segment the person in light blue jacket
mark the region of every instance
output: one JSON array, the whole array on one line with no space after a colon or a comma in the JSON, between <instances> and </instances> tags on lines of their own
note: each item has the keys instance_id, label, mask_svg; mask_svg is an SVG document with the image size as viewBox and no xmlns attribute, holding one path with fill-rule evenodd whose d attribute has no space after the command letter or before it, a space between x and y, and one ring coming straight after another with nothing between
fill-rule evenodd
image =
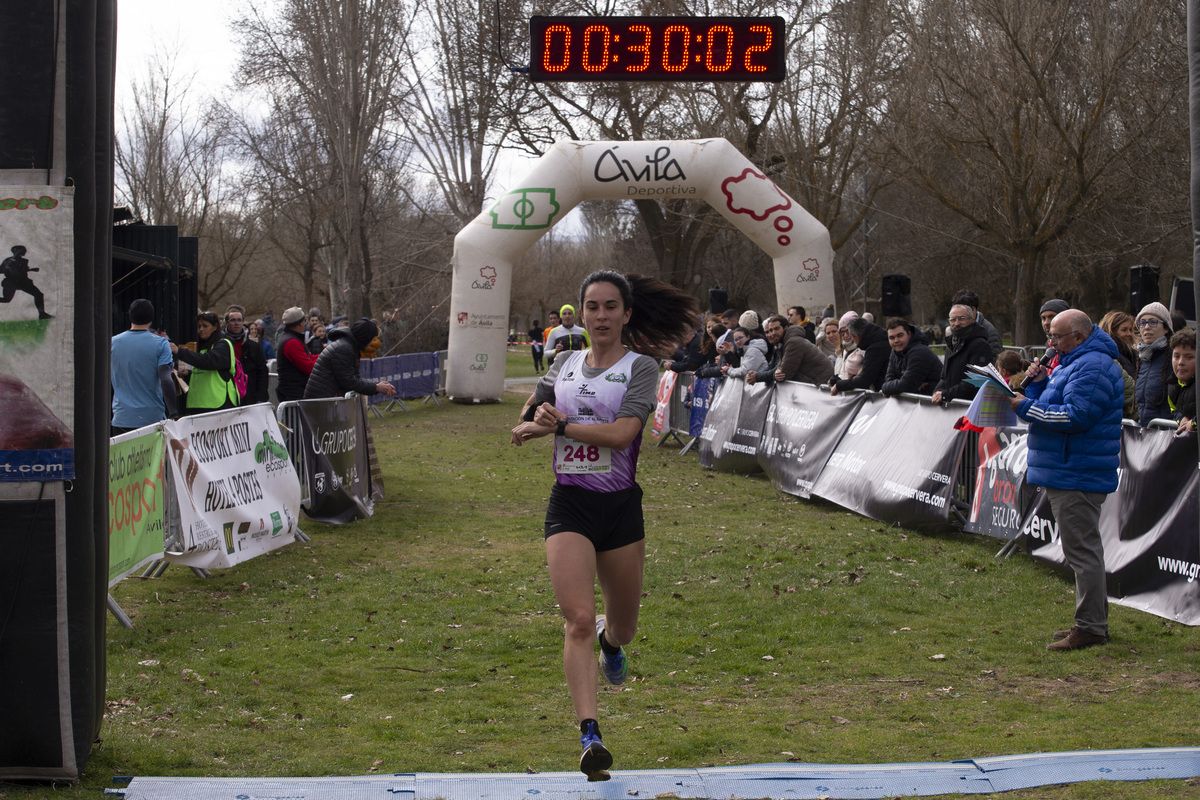
<instances>
[{"instance_id":1,"label":"person in light blue jacket","mask_svg":"<svg viewBox=\"0 0 1200 800\"><path fill-rule=\"evenodd\" d=\"M1121 443L1121 424L1124 401L1124 380L1116 360L1117 348L1113 340L1079 309L1070 309L1055 316L1050 326L1050 342L1058 350L1060 364L1047 379L1046 369L1035 363L1027 373L1031 380L1025 396L1019 394L1011 400L1013 410L1029 423L1027 482L1045 488L1058 526L1064 557L1075 573L1077 606L1073 628L1055 632L1048 651L1079 649L1108 642L1108 611L1103 548L1098 525L1102 503L1117 488Z\"/></svg>"}]
</instances>

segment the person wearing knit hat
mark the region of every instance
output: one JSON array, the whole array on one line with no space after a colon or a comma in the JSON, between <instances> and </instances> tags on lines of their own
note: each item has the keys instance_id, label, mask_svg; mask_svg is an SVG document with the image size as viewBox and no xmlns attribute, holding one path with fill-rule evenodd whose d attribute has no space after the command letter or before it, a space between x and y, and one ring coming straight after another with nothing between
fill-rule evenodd
<instances>
[{"instance_id":1,"label":"person wearing knit hat","mask_svg":"<svg viewBox=\"0 0 1200 800\"><path fill-rule=\"evenodd\" d=\"M1054 344L1049 340L1051 323L1056 315L1071 308L1070 304L1060 299L1052 299L1045 302L1040 308L1040 320L1047 339L1047 348L1054 348ZM1047 374L1052 374L1059 364L1059 357L1056 351L1046 366Z\"/></svg>"},{"instance_id":2,"label":"person wearing knit hat","mask_svg":"<svg viewBox=\"0 0 1200 800\"><path fill-rule=\"evenodd\" d=\"M586 331L583 327L576 324L576 317L575 308L569 304L563 304L560 309L561 324L552 330L547 335L544 349L547 363L552 363L559 353L564 351L577 351L590 347L590 340Z\"/></svg>"},{"instance_id":3,"label":"person wearing knit hat","mask_svg":"<svg viewBox=\"0 0 1200 800\"><path fill-rule=\"evenodd\" d=\"M757 331L760 327L760 319L758 314L752 310L746 310L739 318L738 322L740 326L750 331Z\"/></svg>"},{"instance_id":4,"label":"person wearing knit hat","mask_svg":"<svg viewBox=\"0 0 1200 800\"><path fill-rule=\"evenodd\" d=\"M1070 308L1070 304L1060 299L1052 299L1047 301L1041 306L1039 314L1043 329L1049 336L1049 331L1050 323L1057 314Z\"/></svg>"},{"instance_id":5,"label":"person wearing knit hat","mask_svg":"<svg viewBox=\"0 0 1200 800\"><path fill-rule=\"evenodd\" d=\"M1168 342L1173 332L1170 313L1162 303L1154 302L1144 306L1135 318L1135 323L1138 334L1137 359L1135 373L1135 397L1137 404L1138 423L1144 427L1155 419L1172 419L1167 394L1168 386L1175 381Z\"/></svg>"}]
</instances>

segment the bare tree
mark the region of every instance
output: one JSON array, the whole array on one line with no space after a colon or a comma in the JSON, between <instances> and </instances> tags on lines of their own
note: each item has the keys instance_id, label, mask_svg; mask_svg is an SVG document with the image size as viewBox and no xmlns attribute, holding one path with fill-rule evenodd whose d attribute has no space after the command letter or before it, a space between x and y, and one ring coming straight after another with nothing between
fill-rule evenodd
<instances>
[{"instance_id":1,"label":"bare tree","mask_svg":"<svg viewBox=\"0 0 1200 800\"><path fill-rule=\"evenodd\" d=\"M518 26L506 23L521 14L518 0L504 0L503 6L482 0L445 0L418 5L414 28L406 47L404 132L434 186L438 187L442 207L449 210L454 232L481 213L503 144L519 121L529 91L527 79L509 70L502 55L524 47Z\"/></svg>"},{"instance_id":2,"label":"bare tree","mask_svg":"<svg viewBox=\"0 0 1200 800\"><path fill-rule=\"evenodd\" d=\"M401 0L285 0L274 17L254 6L236 23L243 49L240 76L245 83L279 95L296 97L321 139L335 169L339 200L334 251L338 264L332 272L339 275L344 264L344 284L331 288L331 298L343 305L339 310L354 316L369 315L372 276L364 226L371 160L395 119L396 95L410 21Z\"/></svg>"},{"instance_id":3,"label":"bare tree","mask_svg":"<svg viewBox=\"0 0 1200 800\"><path fill-rule=\"evenodd\" d=\"M904 82L890 98L891 148L906 168L905 179L969 222L985 241L1005 253L1017 341L1030 341L1043 288L1044 268L1053 247L1082 219L1095 214L1112 200L1111 188L1123 165L1137 153L1143 134L1173 106L1170 90L1145 93L1139 61L1161 31L1169 3L1158 2L1133 8L1106 0L928 0L906 10L900 23L909 49ZM1118 113L1121 106L1136 102L1137 114Z\"/></svg>"},{"instance_id":4,"label":"bare tree","mask_svg":"<svg viewBox=\"0 0 1200 800\"><path fill-rule=\"evenodd\" d=\"M240 281L260 242L244 188L229 176L230 151L225 127L212 101L196 102L191 79L177 76L174 62L162 55L151 62L146 79L134 85L133 106L122 115L123 129L116 138L116 169L119 201L129 204L135 215L150 224L178 226L181 234L200 238L199 301L206 308L227 297Z\"/></svg>"}]
</instances>

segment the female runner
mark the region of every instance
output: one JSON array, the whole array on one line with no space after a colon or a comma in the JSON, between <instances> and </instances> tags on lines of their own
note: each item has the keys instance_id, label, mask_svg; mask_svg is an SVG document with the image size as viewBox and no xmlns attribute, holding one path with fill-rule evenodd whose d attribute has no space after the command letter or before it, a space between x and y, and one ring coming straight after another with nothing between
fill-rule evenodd
<instances>
[{"instance_id":1,"label":"female runner","mask_svg":"<svg viewBox=\"0 0 1200 800\"><path fill-rule=\"evenodd\" d=\"M646 353L668 354L694 333L696 300L658 280L599 270L586 277L580 291L582 321L591 338L591 349L561 354L539 382L522 412L522 422L512 430L511 442L518 446L533 438L555 434L553 465L556 477L545 520L547 560L555 596L565 618L564 671L581 732L582 753L579 767L591 781L608 780L612 757L602 740L597 721L597 663L593 656L595 639L600 645L599 669L610 684L621 684L626 678L629 664L621 646L632 641L637 627L645 551L641 487L634 481L642 431L656 400L658 362ZM599 580L605 615L595 616L595 583Z\"/></svg>"}]
</instances>

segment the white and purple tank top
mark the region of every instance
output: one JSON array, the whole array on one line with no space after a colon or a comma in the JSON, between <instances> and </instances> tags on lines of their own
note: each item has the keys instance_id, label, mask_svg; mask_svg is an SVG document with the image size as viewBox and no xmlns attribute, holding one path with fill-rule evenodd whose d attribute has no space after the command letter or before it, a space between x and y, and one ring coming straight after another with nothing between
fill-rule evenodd
<instances>
[{"instance_id":1,"label":"white and purple tank top","mask_svg":"<svg viewBox=\"0 0 1200 800\"><path fill-rule=\"evenodd\" d=\"M638 354L630 350L615 364L600 375L590 378L584 376L583 369L588 350L571 352L555 381L555 407L567 415L569 424L593 424L614 422L624 399ZM576 486L599 492L612 492L633 487L642 436L641 431L627 448L620 450L582 443L565 436L555 436L554 468L557 483Z\"/></svg>"}]
</instances>

